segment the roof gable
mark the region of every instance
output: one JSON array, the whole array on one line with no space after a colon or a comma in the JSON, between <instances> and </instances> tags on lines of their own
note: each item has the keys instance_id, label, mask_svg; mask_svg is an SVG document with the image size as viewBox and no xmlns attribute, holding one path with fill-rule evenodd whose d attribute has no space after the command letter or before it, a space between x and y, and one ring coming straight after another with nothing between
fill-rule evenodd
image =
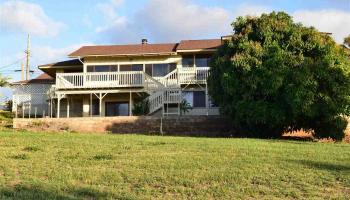
<instances>
[{"instance_id":1,"label":"roof gable","mask_svg":"<svg viewBox=\"0 0 350 200\"><path fill-rule=\"evenodd\" d=\"M221 45L221 39L210 39L206 40L182 40L179 44L177 48L178 51L185 50L196 50L211 49L215 50L216 49Z\"/></svg>"},{"instance_id":2,"label":"roof gable","mask_svg":"<svg viewBox=\"0 0 350 200\"><path fill-rule=\"evenodd\" d=\"M33 79L20 81L15 82L11 83L11 85L26 84L52 84L54 83L54 79L52 77L45 73L42 74Z\"/></svg>"},{"instance_id":3,"label":"roof gable","mask_svg":"<svg viewBox=\"0 0 350 200\"><path fill-rule=\"evenodd\" d=\"M144 44L122 45L113 45L91 46L84 46L70 54L68 55L71 57L97 56L101 56L103 55L107 56L118 55L132 55L155 54L169 54L174 53L177 45L177 43L170 43L166 44Z\"/></svg>"}]
</instances>

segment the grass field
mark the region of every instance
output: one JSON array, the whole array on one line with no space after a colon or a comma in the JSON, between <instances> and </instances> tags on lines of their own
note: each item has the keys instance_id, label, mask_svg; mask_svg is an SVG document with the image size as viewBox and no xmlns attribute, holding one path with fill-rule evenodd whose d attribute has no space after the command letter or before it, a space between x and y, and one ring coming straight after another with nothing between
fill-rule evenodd
<instances>
[{"instance_id":1,"label":"grass field","mask_svg":"<svg viewBox=\"0 0 350 200\"><path fill-rule=\"evenodd\" d=\"M170 137L134 135L103 135L68 133L43 133L13 132L9 130L0 132L0 199L156 199L308 199L350 199L350 144L323 143L276 140L208 138Z\"/></svg>"}]
</instances>

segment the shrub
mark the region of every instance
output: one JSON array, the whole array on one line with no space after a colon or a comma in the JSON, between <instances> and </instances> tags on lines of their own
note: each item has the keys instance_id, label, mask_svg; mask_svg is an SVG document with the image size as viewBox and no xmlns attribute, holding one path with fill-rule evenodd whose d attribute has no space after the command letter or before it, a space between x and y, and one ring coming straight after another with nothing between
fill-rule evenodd
<instances>
[{"instance_id":1,"label":"shrub","mask_svg":"<svg viewBox=\"0 0 350 200\"><path fill-rule=\"evenodd\" d=\"M347 126L347 122L348 123L346 118L338 116L333 119L322 122L316 125L314 129L314 137L319 138L325 138L329 137L335 140L342 140L345 136L345 132L344 132Z\"/></svg>"},{"instance_id":2,"label":"shrub","mask_svg":"<svg viewBox=\"0 0 350 200\"><path fill-rule=\"evenodd\" d=\"M133 109L132 111L133 115L139 116L146 115L149 113L149 103L148 98L147 100L148 95L144 94L140 97L142 98L134 104Z\"/></svg>"}]
</instances>

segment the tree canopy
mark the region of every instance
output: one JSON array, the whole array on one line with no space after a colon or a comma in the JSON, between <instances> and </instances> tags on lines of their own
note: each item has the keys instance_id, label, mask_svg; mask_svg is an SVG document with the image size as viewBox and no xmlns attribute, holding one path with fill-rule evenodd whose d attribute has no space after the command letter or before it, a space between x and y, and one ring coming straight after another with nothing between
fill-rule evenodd
<instances>
[{"instance_id":1,"label":"tree canopy","mask_svg":"<svg viewBox=\"0 0 350 200\"><path fill-rule=\"evenodd\" d=\"M348 36L344 38L344 43L343 41L344 45L346 45L348 49L349 47L350 49L350 35L348 35Z\"/></svg>"},{"instance_id":2,"label":"tree canopy","mask_svg":"<svg viewBox=\"0 0 350 200\"><path fill-rule=\"evenodd\" d=\"M343 116L349 114L350 96L350 69L349 60L344 51L328 34L319 32L314 27L305 27L301 24L293 22L292 17L283 12L273 12L269 14L264 14L259 17L238 17L232 24L234 33L231 40L224 43L213 58L211 64L211 73L209 77L209 92L216 104L220 106L222 113L230 117L234 126L241 132L247 135L261 137L279 137L284 131L304 129L313 130L316 137L331 137L338 140L344 137L344 132L347 122Z\"/></svg>"}]
</instances>

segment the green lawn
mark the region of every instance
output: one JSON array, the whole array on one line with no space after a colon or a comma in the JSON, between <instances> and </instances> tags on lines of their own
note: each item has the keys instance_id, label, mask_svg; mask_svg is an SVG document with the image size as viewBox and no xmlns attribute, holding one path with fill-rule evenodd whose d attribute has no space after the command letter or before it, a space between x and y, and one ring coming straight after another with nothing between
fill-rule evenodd
<instances>
[{"instance_id":1,"label":"green lawn","mask_svg":"<svg viewBox=\"0 0 350 200\"><path fill-rule=\"evenodd\" d=\"M130 135L103 135L68 133L40 133L14 132L10 130L0 132L0 199L156 199L310 199L350 199L350 144L340 144L271 140L248 139L202 138Z\"/></svg>"}]
</instances>

